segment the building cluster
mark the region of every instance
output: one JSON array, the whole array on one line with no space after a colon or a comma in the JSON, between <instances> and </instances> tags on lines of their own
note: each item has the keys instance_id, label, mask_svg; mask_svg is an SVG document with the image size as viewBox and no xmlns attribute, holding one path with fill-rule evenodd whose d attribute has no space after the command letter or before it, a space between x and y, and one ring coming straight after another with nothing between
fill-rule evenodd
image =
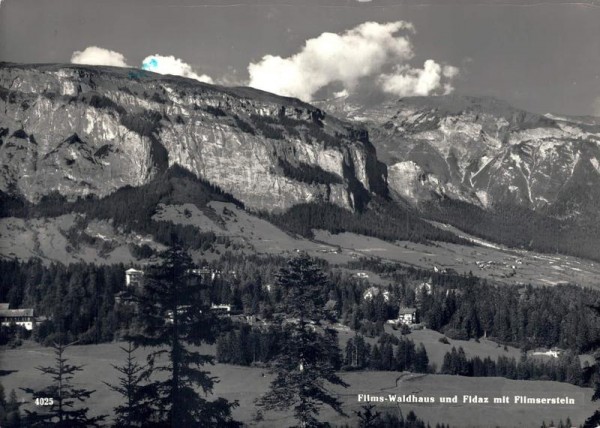
<instances>
[{"instance_id":1,"label":"building cluster","mask_svg":"<svg viewBox=\"0 0 600 428\"><path fill-rule=\"evenodd\" d=\"M115 301L119 304L125 304L132 303L131 294L130 290L143 287L144 270L132 268L125 271L125 278L126 290L118 293L115 298ZM196 269L190 269L188 273L195 276L200 277L202 281L213 281L222 276L222 271L216 269L206 268L198 268ZM211 311L221 316L229 316L233 313L233 309L232 305L226 304L211 304ZM235 277L236 273L235 271L229 271L228 274Z\"/></svg>"}]
</instances>

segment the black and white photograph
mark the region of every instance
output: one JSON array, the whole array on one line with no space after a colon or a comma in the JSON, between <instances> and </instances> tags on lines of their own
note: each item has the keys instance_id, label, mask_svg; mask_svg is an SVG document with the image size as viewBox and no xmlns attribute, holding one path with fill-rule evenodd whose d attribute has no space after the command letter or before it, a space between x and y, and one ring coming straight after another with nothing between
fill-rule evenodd
<instances>
[{"instance_id":1,"label":"black and white photograph","mask_svg":"<svg viewBox=\"0 0 600 428\"><path fill-rule=\"evenodd\" d=\"M0 428L205 428L264 427L339 428L600 428L600 0L133 0L0 0Z\"/></svg>"}]
</instances>

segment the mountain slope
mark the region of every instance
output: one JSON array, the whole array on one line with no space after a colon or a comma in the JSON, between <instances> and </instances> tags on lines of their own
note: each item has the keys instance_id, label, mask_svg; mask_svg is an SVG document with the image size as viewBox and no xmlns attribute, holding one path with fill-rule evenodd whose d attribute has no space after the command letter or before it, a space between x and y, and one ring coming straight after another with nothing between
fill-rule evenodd
<instances>
[{"instance_id":1,"label":"mountain slope","mask_svg":"<svg viewBox=\"0 0 600 428\"><path fill-rule=\"evenodd\" d=\"M412 97L386 102L370 107L359 107L346 98L317 104L334 114L361 122L369 131L370 139L376 147L379 157L389 166L389 187L393 193L416 204L443 196L464 201L484 207L490 207L495 204L511 204L564 216L595 211L600 177L600 126L588 118L569 118L526 112L494 98L451 95L436 97Z\"/></svg>"},{"instance_id":2,"label":"mountain slope","mask_svg":"<svg viewBox=\"0 0 600 428\"><path fill-rule=\"evenodd\" d=\"M71 199L90 194L104 196L126 185L138 186L148 182L160 172L177 163L199 177L217 185L254 209L273 211L285 209L297 203L315 201L329 202L351 210L361 208L368 200L371 193L385 193L385 168L377 161L374 148L361 128L331 117L314 107L294 99L281 97L248 88L227 88L205 84L192 80L131 69L66 65L23 65L0 63L0 190L12 194L19 194L34 202L54 190Z\"/></svg>"}]
</instances>

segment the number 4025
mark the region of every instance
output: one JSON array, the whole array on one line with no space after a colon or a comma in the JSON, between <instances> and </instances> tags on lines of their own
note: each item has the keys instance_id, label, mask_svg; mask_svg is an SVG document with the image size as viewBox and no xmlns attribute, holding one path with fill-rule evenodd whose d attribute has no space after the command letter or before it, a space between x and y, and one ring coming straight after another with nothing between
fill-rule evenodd
<instances>
[{"instance_id":1,"label":"number 4025","mask_svg":"<svg viewBox=\"0 0 600 428\"><path fill-rule=\"evenodd\" d=\"M53 398L51 397L41 397L35 399L35 404L38 406L52 406L53 404Z\"/></svg>"}]
</instances>

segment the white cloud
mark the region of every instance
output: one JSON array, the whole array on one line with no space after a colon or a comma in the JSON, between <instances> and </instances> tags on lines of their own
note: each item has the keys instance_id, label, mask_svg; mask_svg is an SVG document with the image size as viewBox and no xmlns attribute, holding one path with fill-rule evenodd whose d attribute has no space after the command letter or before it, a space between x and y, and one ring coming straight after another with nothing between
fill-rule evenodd
<instances>
[{"instance_id":1,"label":"white cloud","mask_svg":"<svg viewBox=\"0 0 600 428\"><path fill-rule=\"evenodd\" d=\"M164 56L156 54L155 55L151 55L145 58L142 63L142 69L162 74L168 74L181 76L198 80L199 81L207 83L214 83L213 79L209 76L205 74L199 75L195 72L193 70L191 66L180 59L173 56Z\"/></svg>"},{"instance_id":2,"label":"white cloud","mask_svg":"<svg viewBox=\"0 0 600 428\"><path fill-rule=\"evenodd\" d=\"M379 79L379 82L383 91L389 93L400 96L429 95L441 91L445 94L451 93L454 89L450 83L442 83L443 78L451 79L458 75L458 68L451 66L442 66L431 59L426 60L422 69L411 68L406 65L397 67L394 73L388 74L382 74Z\"/></svg>"},{"instance_id":3,"label":"white cloud","mask_svg":"<svg viewBox=\"0 0 600 428\"><path fill-rule=\"evenodd\" d=\"M453 92L451 81L459 74L459 68L449 65L442 65L431 59L426 61L422 69L410 67L408 62L415 56L409 35L415 30L411 23L403 21L384 23L366 22L341 34L324 33L317 37L307 40L301 50L295 54L286 58L266 54L260 61L249 64L250 86L281 95L297 97L309 102L316 92L332 83L341 83L342 91L351 92L362 78L369 77L376 81L382 91L398 95L427 95Z\"/></svg>"},{"instance_id":4,"label":"white cloud","mask_svg":"<svg viewBox=\"0 0 600 428\"><path fill-rule=\"evenodd\" d=\"M443 68L442 73L443 71L443 76L450 79L456 77L459 73L459 69L456 67L449 65L445 65Z\"/></svg>"},{"instance_id":5,"label":"white cloud","mask_svg":"<svg viewBox=\"0 0 600 428\"><path fill-rule=\"evenodd\" d=\"M404 21L398 21L384 24L373 22L366 22L341 34L324 33L317 37L306 41L304 46L298 53L286 58L266 54L259 62L249 64L250 86L282 95L297 97L308 101L320 89L334 82L340 82L345 89L354 89L360 78L380 74L383 67L392 63L404 63L414 56L411 43L407 34L414 31L412 24ZM401 31L405 32L401 35L397 35Z\"/></svg>"},{"instance_id":6,"label":"white cloud","mask_svg":"<svg viewBox=\"0 0 600 428\"><path fill-rule=\"evenodd\" d=\"M98 65L102 65L123 67L127 67L126 59L122 53L95 46L90 46L82 51L74 51L71 57L71 63L77 64Z\"/></svg>"}]
</instances>

